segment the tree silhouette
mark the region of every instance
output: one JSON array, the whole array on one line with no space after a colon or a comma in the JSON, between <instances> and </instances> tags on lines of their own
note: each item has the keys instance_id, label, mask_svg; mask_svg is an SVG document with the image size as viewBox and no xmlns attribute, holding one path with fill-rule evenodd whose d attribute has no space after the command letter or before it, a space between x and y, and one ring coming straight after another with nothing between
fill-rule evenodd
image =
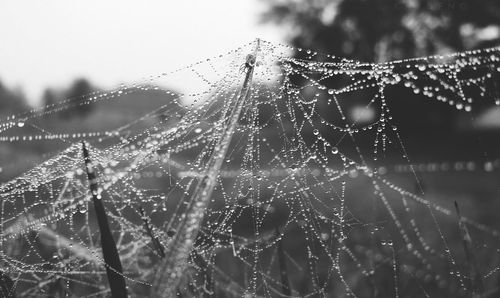
<instances>
[{"instance_id":1,"label":"tree silhouette","mask_svg":"<svg viewBox=\"0 0 500 298\"><path fill-rule=\"evenodd\" d=\"M79 116L80 117L85 116L92 110L92 106L83 101L89 96L87 95L96 89L92 86L88 80L81 78L76 80L75 80L71 86L68 90L64 92L64 98L70 99L74 101L76 106L72 109L70 109L66 112L61 115L67 118L75 116Z\"/></svg>"},{"instance_id":2,"label":"tree silhouette","mask_svg":"<svg viewBox=\"0 0 500 298\"><path fill-rule=\"evenodd\" d=\"M320 0L303 1L287 0L263 0L269 4L269 9L262 16L262 21L291 27L290 43L298 48L305 48L339 56L369 62L380 62L456 51L475 47L492 45L499 41L500 23L500 1L494 0L475 1L471 0L336 0L332 1ZM399 126L407 132L421 133L423 127L431 128L435 131L449 132L454 125L456 113L445 104L437 105L421 99L421 95L410 94L402 88L389 88L389 99L393 113L400 116ZM362 102L362 98L370 95L360 95L348 100L353 107ZM298 51L295 56L301 56ZM335 87L335 81L330 86Z\"/></svg>"},{"instance_id":3,"label":"tree silhouette","mask_svg":"<svg viewBox=\"0 0 500 298\"><path fill-rule=\"evenodd\" d=\"M49 88L47 88L44 92L42 96L42 104L46 109L51 107L55 104L57 103L58 99L55 91Z\"/></svg>"},{"instance_id":4,"label":"tree silhouette","mask_svg":"<svg viewBox=\"0 0 500 298\"><path fill-rule=\"evenodd\" d=\"M500 26L500 2L495 0L476 1L472 0L341 0L331 1L319 0L305 1L283 0L265 0L270 4L269 9L263 16L264 21L293 26L291 41L296 47L311 48L324 52L370 62L381 62L386 60L428 55L444 51L462 50L467 46L476 46L482 42L481 38L472 44L467 40L466 31L476 31L489 26ZM483 36L483 39L492 39L498 42L498 36Z\"/></svg>"},{"instance_id":5,"label":"tree silhouette","mask_svg":"<svg viewBox=\"0 0 500 298\"><path fill-rule=\"evenodd\" d=\"M19 92L13 91L9 89L0 82L0 117L4 117L21 112L25 111L27 108L26 101L23 95Z\"/></svg>"},{"instance_id":6,"label":"tree silhouette","mask_svg":"<svg viewBox=\"0 0 500 298\"><path fill-rule=\"evenodd\" d=\"M60 100L71 100L70 108L60 113L59 114L61 118L66 119L77 117L83 117L88 115L92 110L92 106L86 103L85 100L88 99L90 93L97 90L87 79L79 78L74 81L69 88L60 91L49 88L46 89L42 97L42 103L45 108L51 110Z\"/></svg>"}]
</instances>

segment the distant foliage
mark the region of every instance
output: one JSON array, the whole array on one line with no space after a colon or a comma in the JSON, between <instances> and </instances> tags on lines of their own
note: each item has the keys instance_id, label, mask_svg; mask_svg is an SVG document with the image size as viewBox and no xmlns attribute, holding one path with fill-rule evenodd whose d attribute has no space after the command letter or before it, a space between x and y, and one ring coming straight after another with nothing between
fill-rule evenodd
<instances>
[{"instance_id":1,"label":"distant foliage","mask_svg":"<svg viewBox=\"0 0 500 298\"><path fill-rule=\"evenodd\" d=\"M500 2L495 0L478 1L474 0L338 0L331 1L323 0L302 1L288 0L261 0L269 5L269 9L263 16L264 21L286 25L292 27L291 40L292 44L297 47L316 49L323 52L365 61L375 61L379 62L460 50L473 47L490 45L500 40L500 35L487 36L477 39L470 35L474 30L478 31L489 26L500 31Z\"/></svg>"}]
</instances>

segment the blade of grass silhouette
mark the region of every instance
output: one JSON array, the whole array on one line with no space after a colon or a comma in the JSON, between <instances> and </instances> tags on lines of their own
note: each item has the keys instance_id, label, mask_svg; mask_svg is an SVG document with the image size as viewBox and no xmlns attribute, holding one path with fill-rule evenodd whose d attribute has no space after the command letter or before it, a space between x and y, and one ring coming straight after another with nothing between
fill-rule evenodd
<instances>
[{"instance_id":1,"label":"blade of grass silhouette","mask_svg":"<svg viewBox=\"0 0 500 298\"><path fill-rule=\"evenodd\" d=\"M95 172L87 149L84 141L82 141L82 148L91 194L100 232L103 255L106 266L106 270L111 293L113 298L117 298L128 297L127 292L125 279L123 275L123 271L117 248L110 229L105 209L101 201Z\"/></svg>"},{"instance_id":2,"label":"blade of grass silhouette","mask_svg":"<svg viewBox=\"0 0 500 298\"><path fill-rule=\"evenodd\" d=\"M9 276L2 271L0 271L0 297L11 298L15 298L16 296L16 291L15 284Z\"/></svg>"},{"instance_id":3,"label":"blade of grass silhouette","mask_svg":"<svg viewBox=\"0 0 500 298\"><path fill-rule=\"evenodd\" d=\"M191 255L192 257L194 263L195 263L200 267L202 275L204 276L203 294L202 298L210 298L215 297L214 284L212 274L212 269L210 265L204 258L201 254L195 252Z\"/></svg>"},{"instance_id":4,"label":"blade of grass silhouette","mask_svg":"<svg viewBox=\"0 0 500 298\"><path fill-rule=\"evenodd\" d=\"M466 265L468 269L470 286L470 290L473 298L478 298L483 297L483 282L476 263L474 254L472 252L472 240L465 223L461 215L458 203L455 200L455 206L459 222L459 225L462 238L462 241L466 258Z\"/></svg>"},{"instance_id":5,"label":"blade of grass silhouette","mask_svg":"<svg viewBox=\"0 0 500 298\"><path fill-rule=\"evenodd\" d=\"M282 294L286 295L287 296L291 296L291 288L289 280L285 254L283 246L283 237L277 244L277 249L279 266L281 282L282 286ZM276 227L276 234L277 238L281 234L278 227Z\"/></svg>"},{"instance_id":6,"label":"blade of grass silhouette","mask_svg":"<svg viewBox=\"0 0 500 298\"><path fill-rule=\"evenodd\" d=\"M205 173L197 184L183 218L176 228L176 233L167 245L166 252L166 256L161 262L154 277L153 286L151 293L151 297L174 297L183 274L188 264L188 260L205 214L205 210L210 200L211 196L216 184L218 175L235 131L242 110L251 93L250 89L257 57L260 46L260 40L257 38L255 50L253 54L248 55L245 64L246 73L243 85L237 97L225 130L216 145L206 167Z\"/></svg>"},{"instance_id":7,"label":"blade of grass silhouette","mask_svg":"<svg viewBox=\"0 0 500 298\"><path fill-rule=\"evenodd\" d=\"M159 241L158 237L154 236L153 232L149 223L149 221L145 214L144 210L141 205L140 207L139 205L139 212L144 223L144 228L145 226L146 233L151 239L151 241L157 254L162 258L166 257L165 256L165 253L164 248L160 241Z\"/></svg>"}]
</instances>

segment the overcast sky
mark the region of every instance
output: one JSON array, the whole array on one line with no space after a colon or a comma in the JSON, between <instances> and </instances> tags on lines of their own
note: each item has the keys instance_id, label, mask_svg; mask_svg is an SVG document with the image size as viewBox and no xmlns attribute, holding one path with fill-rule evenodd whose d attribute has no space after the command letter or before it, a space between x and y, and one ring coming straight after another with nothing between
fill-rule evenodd
<instances>
[{"instance_id":1,"label":"overcast sky","mask_svg":"<svg viewBox=\"0 0 500 298\"><path fill-rule=\"evenodd\" d=\"M239 46L258 37L271 41L284 42L284 32L272 26L259 25L259 13L265 8L260 0L180 0L176 1L158 0L139 1L105 0L70 1L66 0L2 0L0 4L0 81L11 87L21 87L31 103L36 103L46 87L64 87L77 77L85 77L100 87L111 88L121 83L133 82L145 77L174 69Z\"/></svg>"}]
</instances>

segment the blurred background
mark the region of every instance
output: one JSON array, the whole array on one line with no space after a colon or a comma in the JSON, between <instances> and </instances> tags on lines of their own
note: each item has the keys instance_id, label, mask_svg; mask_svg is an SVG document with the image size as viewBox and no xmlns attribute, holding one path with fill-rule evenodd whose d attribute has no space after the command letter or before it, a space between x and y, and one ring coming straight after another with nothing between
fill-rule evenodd
<instances>
[{"instance_id":1,"label":"blurred background","mask_svg":"<svg viewBox=\"0 0 500 298\"><path fill-rule=\"evenodd\" d=\"M379 62L482 48L497 45L500 39L500 2L492 0L382 0L378 1L350 0L279 1L263 0L219 1L208 3L204 1L179 1L175 3L152 1L141 3L134 1L99 1L73 2L55 0L42 3L35 1L8 1L0 4L0 35L3 43L0 49L0 118L36 107L44 106L68 98L75 98L96 90L105 90L181 67L196 61L233 49L258 37L274 42L280 42L325 53L368 62ZM432 131L437 141L442 140L438 133L474 131L488 132L500 126L500 110L486 103L483 108L475 109L472 117L455 111L444 104L435 104L420 100L399 100L400 96L408 98L408 94L395 94L392 98L392 110L399 115L398 124L407 133L418 137L419 132L429 137L428 130ZM93 105L86 105L68 115L55 115L62 122L78 117L93 117ZM178 80L165 87L181 93L195 82L187 80ZM134 110L138 114L148 110L148 100L144 100L144 109ZM351 114L356 112L356 99L352 99Z\"/></svg>"}]
</instances>

